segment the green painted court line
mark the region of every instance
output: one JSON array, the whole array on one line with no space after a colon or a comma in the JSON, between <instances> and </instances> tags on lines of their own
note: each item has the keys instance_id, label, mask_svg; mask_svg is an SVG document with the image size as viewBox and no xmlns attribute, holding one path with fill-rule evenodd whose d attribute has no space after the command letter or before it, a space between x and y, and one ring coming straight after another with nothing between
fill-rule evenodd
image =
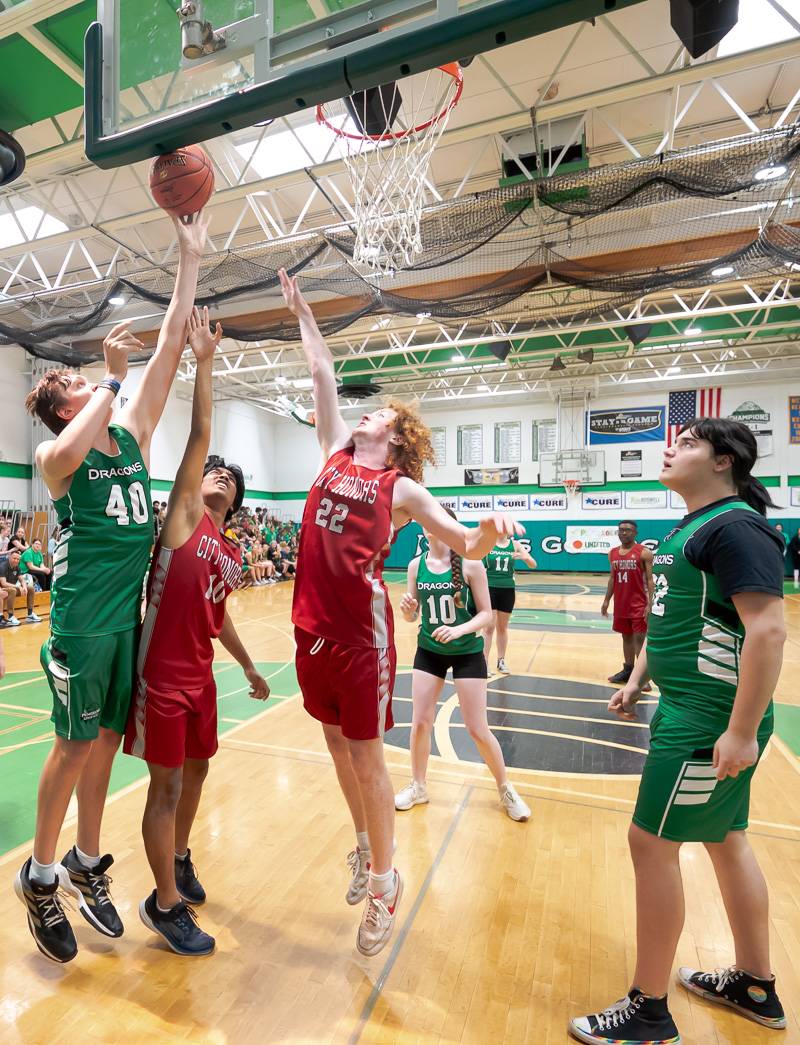
<instances>
[{"instance_id":1,"label":"green painted court line","mask_svg":"<svg viewBox=\"0 0 800 1045\"><path fill-rule=\"evenodd\" d=\"M800 757L800 706L781 703L775 703L775 721L776 733L787 745L794 754Z\"/></svg>"},{"instance_id":2,"label":"green painted court line","mask_svg":"<svg viewBox=\"0 0 800 1045\"><path fill-rule=\"evenodd\" d=\"M52 726L50 722L51 696L49 688L41 672L16 672L9 674L0 690L0 730L23 723L20 728L0 735L0 855L33 837L37 786L42 767L52 742ZM296 693L298 688L293 663L261 662L255 666L269 681L271 695L267 701L257 701L248 696L249 687L238 664L222 661L213 666L218 688L218 698L225 698L224 716L219 719L219 736ZM121 753L115 760L108 794L113 794L147 776L146 763ZM18 713L2 712L3 693L10 685L14 687L9 694L7 703L31 712L30 719L27 723Z\"/></svg>"}]
</instances>

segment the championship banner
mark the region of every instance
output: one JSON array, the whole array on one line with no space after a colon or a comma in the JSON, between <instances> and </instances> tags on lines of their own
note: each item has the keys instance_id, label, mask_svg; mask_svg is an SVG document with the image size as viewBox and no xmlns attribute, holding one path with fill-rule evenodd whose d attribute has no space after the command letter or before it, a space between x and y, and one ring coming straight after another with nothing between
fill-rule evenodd
<instances>
[{"instance_id":1,"label":"championship banner","mask_svg":"<svg viewBox=\"0 0 800 1045\"><path fill-rule=\"evenodd\" d=\"M602 444L626 442L661 441L665 440L665 407L661 406L639 408L589 411L587 419L587 443L597 445Z\"/></svg>"},{"instance_id":2,"label":"championship banner","mask_svg":"<svg viewBox=\"0 0 800 1045\"><path fill-rule=\"evenodd\" d=\"M667 506L667 489L662 490L644 491L625 491L625 505L626 509L665 509Z\"/></svg>"},{"instance_id":3,"label":"championship banner","mask_svg":"<svg viewBox=\"0 0 800 1045\"><path fill-rule=\"evenodd\" d=\"M617 547L620 543L616 524L607 526L567 526L563 550L570 554L607 554L612 548Z\"/></svg>"},{"instance_id":4,"label":"championship banner","mask_svg":"<svg viewBox=\"0 0 800 1045\"><path fill-rule=\"evenodd\" d=\"M529 497L525 494L506 494L494 496L494 511L511 512L529 511Z\"/></svg>"},{"instance_id":5,"label":"championship banner","mask_svg":"<svg viewBox=\"0 0 800 1045\"><path fill-rule=\"evenodd\" d=\"M789 398L789 444L800 444L800 395L791 395Z\"/></svg>"},{"instance_id":6,"label":"championship banner","mask_svg":"<svg viewBox=\"0 0 800 1045\"><path fill-rule=\"evenodd\" d=\"M484 485L506 485L519 483L519 467L507 467L505 468L465 468L464 479L465 485L471 486Z\"/></svg>"},{"instance_id":7,"label":"championship banner","mask_svg":"<svg viewBox=\"0 0 800 1045\"><path fill-rule=\"evenodd\" d=\"M458 511L463 512L479 512L484 513L493 511L493 497L490 495L476 495L472 496L459 496Z\"/></svg>"},{"instance_id":8,"label":"championship banner","mask_svg":"<svg viewBox=\"0 0 800 1045\"><path fill-rule=\"evenodd\" d=\"M754 401L745 401L731 413L730 418L746 425L755 434L758 450L758 456L763 457L772 454L774 449L771 414Z\"/></svg>"},{"instance_id":9,"label":"championship banner","mask_svg":"<svg viewBox=\"0 0 800 1045\"><path fill-rule=\"evenodd\" d=\"M609 492L605 493L582 493L582 508L585 510L617 510L622 508L623 505L622 492Z\"/></svg>"}]
</instances>

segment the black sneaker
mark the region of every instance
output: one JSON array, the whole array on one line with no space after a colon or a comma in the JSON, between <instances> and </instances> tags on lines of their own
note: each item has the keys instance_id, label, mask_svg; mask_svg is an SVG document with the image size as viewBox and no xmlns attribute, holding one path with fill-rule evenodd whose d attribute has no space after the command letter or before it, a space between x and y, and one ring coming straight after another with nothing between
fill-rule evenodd
<instances>
[{"instance_id":1,"label":"black sneaker","mask_svg":"<svg viewBox=\"0 0 800 1045\"><path fill-rule=\"evenodd\" d=\"M621 670L612 676L608 677L608 681L611 683L623 685L629 680L632 672L632 668L625 666Z\"/></svg>"},{"instance_id":2,"label":"black sneaker","mask_svg":"<svg viewBox=\"0 0 800 1045\"><path fill-rule=\"evenodd\" d=\"M734 966L726 969L719 969L707 973L682 966L678 973L678 982L688 990L710 1001L731 1007L745 1017L769 1028L782 1029L786 1027L785 1014L776 992L774 978L768 980L757 978Z\"/></svg>"},{"instance_id":3,"label":"black sneaker","mask_svg":"<svg viewBox=\"0 0 800 1045\"><path fill-rule=\"evenodd\" d=\"M628 995L602 1012L572 1019L569 1026L569 1032L580 1041L594 1045L633 1045L640 1042L649 1045L680 1045L681 1039L676 1026L668 1010L666 997L656 998L646 996L636 988L632 988Z\"/></svg>"},{"instance_id":4,"label":"black sneaker","mask_svg":"<svg viewBox=\"0 0 800 1045\"><path fill-rule=\"evenodd\" d=\"M57 866L55 882L51 885L45 885L32 881L29 874L31 861L29 857L17 874L14 883L15 892L26 908L29 929L41 953L58 963L66 963L76 956L78 949L73 931L63 909L62 900L58 895L59 889L69 885L69 879L65 872Z\"/></svg>"},{"instance_id":5,"label":"black sneaker","mask_svg":"<svg viewBox=\"0 0 800 1045\"><path fill-rule=\"evenodd\" d=\"M211 954L215 948L215 940L198 926L194 910L184 902L180 902L168 912L162 912L157 908L155 889L147 898L140 903L139 910L141 920L150 930L160 935L175 953L185 956L203 956Z\"/></svg>"},{"instance_id":6,"label":"black sneaker","mask_svg":"<svg viewBox=\"0 0 800 1045\"><path fill-rule=\"evenodd\" d=\"M197 877L196 869L191 860L191 851L189 848L184 858L175 857L175 874L177 890L183 899L195 906L204 904L206 897L206 892Z\"/></svg>"},{"instance_id":7,"label":"black sneaker","mask_svg":"<svg viewBox=\"0 0 800 1045\"><path fill-rule=\"evenodd\" d=\"M62 859L62 864L68 874L78 899L80 913L91 926L104 935L115 938L120 937L125 930L110 896L109 887L112 880L106 873L114 861L110 854L103 856L94 868L89 869L82 863L73 847Z\"/></svg>"}]
</instances>

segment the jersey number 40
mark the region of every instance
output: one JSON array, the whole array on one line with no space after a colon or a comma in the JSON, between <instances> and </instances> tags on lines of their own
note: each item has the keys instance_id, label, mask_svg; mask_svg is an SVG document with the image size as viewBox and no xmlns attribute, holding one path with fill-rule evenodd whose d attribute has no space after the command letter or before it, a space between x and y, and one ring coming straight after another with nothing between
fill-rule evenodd
<instances>
[{"instance_id":1,"label":"jersey number 40","mask_svg":"<svg viewBox=\"0 0 800 1045\"><path fill-rule=\"evenodd\" d=\"M105 512L108 517L116 518L117 525L124 526L129 525L131 515L135 524L141 524L149 522L149 514L147 494L141 482L137 481L130 484L127 488L129 504L125 497L125 492L120 484L113 484L110 489Z\"/></svg>"}]
</instances>

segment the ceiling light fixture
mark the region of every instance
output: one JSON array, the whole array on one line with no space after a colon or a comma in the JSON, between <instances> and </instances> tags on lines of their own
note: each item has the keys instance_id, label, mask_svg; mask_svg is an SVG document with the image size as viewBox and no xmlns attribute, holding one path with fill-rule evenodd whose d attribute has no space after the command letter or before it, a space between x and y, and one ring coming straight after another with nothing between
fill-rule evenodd
<instances>
[{"instance_id":1,"label":"ceiling light fixture","mask_svg":"<svg viewBox=\"0 0 800 1045\"><path fill-rule=\"evenodd\" d=\"M684 335L698 335L702 333L702 328L695 326L688 326L684 331Z\"/></svg>"},{"instance_id":2,"label":"ceiling light fixture","mask_svg":"<svg viewBox=\"0 0 800 1045\"><path fill-rule=\"evenodd\" d=\"M126 300L124 296L119 295L115 295L108 298L108 303L114 306L121 306L125 304Z\"/></svg>"},{"instance_id":3,"label":"ceiling light fixture","mask_svg":"<svg viewBox=\"0 0 800 1045\"><path fill-rule=\"evenodd\" d=\"M724 265L715 268L711 270L711 275L715 277L720 277L732 274L734 271L734 267L729 265Z\"/></svg>"},{"instance_id":4,"label":"ceiling light fixture","mask_svg":"<svg viewBox=\"0 0 800 1045\"><path fill-rule=\"evenodd\" d=\"M452 362L461 362L465 361L465 357L460 351L456 351L451 357Z\"/></svg>"},{"instance_id":5,"label":"ceiling light fixture","mask_svg":"<svg viewBox=\"0 0 800 1045\"><path fill-rule=\"evenodd\" d=\"M771 181L779 178L786 174L788 168L783 164L770 164L756 171L754 176L757 181Z\"/></svg>"}]
</instances>

